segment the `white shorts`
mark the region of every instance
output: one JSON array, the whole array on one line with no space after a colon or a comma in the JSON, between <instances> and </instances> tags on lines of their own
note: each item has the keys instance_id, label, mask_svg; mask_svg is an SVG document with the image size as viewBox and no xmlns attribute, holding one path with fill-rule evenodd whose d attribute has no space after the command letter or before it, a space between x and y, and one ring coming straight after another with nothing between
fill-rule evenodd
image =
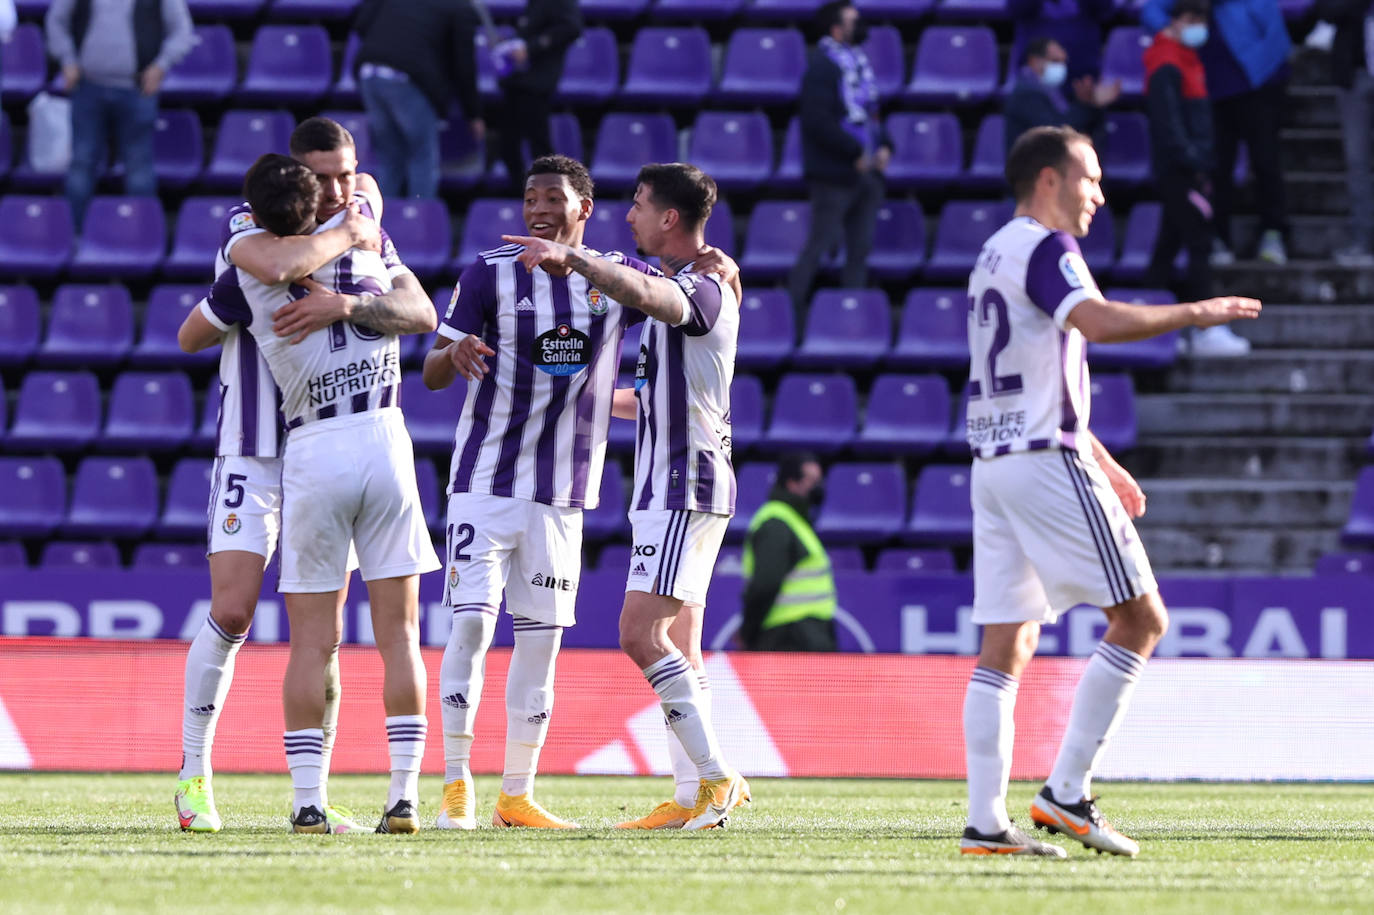
<instances>
[{"instance_id":1,"label":"white shorts","mask_svg":"<svg viewBox=\"0 0 1374 915\"><path fill-rule=\"evenodd\" d=\"M633 546L626 586L626 591L637 591L674 597L687 604L704 605L718 553L729 522L729 516L685 510L637 510L629 512L633 533Z\"/></svg>"},{"instance_id":2,"label":"white shorts","mask_svg":"<svg viewBox=\"0 0 1374 915\"><path fill-rule=\"evenodd\" d=\"M289 433L284 459L282 479L282 568L280 590L286 593L317 593L339 590L347 580L350 539L355 545L364 581L421 574L440 568L425 523L417 489L413 448L399 409L387 408L303 425Z\"/></svg>"},{"instance_id":3,"label":"white shorts","mask_svg":"<svg viewBox=\"0 0 1374 915\"><path fill-rule=\"evenodd\" d=\"M212 473L208 511L207 556L223 551L240 550L259 554L268 562L275 551L280 531L282 493L281 486L282 464L281 459L237 456L221 456L216 458Z\"/></svg>"},{"instance_id":4,"label":"white shorts","mask_svg":"<svg viewBox=\"0 0 1374 915\"><path fill-rule=\"evenodd\" d=\"M1047 450L973 461L971 490L974 524L974 624L1053 622L1062 612L1081 603L1108 608L1158 588L1146 555L1133 524L1096 461L1075 452Z\"/></svg>"},{"instance_id":5,"label":"white shorts","mask_svg":"<svg viewBox=\"0 0 1374 915\"><path fill-rule=\"evenodd\" d=\"M473 493L450 494L447 508L444 606L453 607L477 605L499 608L504 591L509 612L544 624L568 627L575 624L575 604L580 576L583 527L581 509L548 505L519 498Z\"/></svg>"}]
</instances>

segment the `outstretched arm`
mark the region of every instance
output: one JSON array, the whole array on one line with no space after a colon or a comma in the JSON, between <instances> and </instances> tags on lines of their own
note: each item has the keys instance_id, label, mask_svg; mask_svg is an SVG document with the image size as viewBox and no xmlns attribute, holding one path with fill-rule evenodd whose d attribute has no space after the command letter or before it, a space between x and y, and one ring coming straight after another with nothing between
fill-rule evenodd
<instances>
[{"instance_id":1,"label":"outstretched arm","mask_svg":"<svg viewBox=\"0 0 1374 915\"><path fill-rule=\"evenodd\" d=\"M687 305L685 295L677 284L667 278L651 276L605 258L587 256L580 250L558 243L532 237L503 235L503 241L524 245L526 250L516 258L529 269L542 265L570 269L585 277L598 289L623 305L634 308L656 319L675 326L682 323Z\"/></svg>"},{"instance_id":2,"label":"outstretched arm","mask_svg":"<svg viewBox=\"0 0 1374 915\"><path fill-rule=\"evenodd\" d=\"M1096 343L1113 343L1135 341L1191 326L1209 327L1240 319L1253 319L1259 316L1262 306L1259 300L1242 297L1221 297L1191 303L1151 306L1130 304L1095 298L1087 298L1075 305L1064 320L1066 324L1077 329L1090 341Z\"/></svg>"}]
</instances>

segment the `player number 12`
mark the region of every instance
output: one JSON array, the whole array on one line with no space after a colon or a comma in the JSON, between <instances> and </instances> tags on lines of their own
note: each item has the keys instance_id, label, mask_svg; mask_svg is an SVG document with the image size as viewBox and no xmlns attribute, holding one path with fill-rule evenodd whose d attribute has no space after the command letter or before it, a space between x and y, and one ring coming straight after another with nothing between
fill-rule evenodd
<instances>
[{"instance_id":1,"label":"player number 12","mask_svg":"<svg viewBox=\"0 0 1374 915\"><path fill-rule=\"evenodd\" d=\"M984 291L981 302L976 302L973 296L969 296L969 311L978 321L982 328L995 323L992 342L986 360L986 368L991 397L1020 393L1023 387L1021 374L997 375L996 361L1010 341L1011 331L1006 300L995 288L989 288ZM969 383L969 401L981 398L984 388L983 380L971 379Z\"/></svg>"}]
</instances>

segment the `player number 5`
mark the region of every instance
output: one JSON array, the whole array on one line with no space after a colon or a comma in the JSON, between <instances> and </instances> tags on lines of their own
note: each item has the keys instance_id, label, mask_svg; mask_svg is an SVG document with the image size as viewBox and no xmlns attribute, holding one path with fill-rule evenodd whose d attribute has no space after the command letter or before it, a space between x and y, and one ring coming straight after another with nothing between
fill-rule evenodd
<instances>
[{"instance_id":1,"label":"player number 5","mask_svg":"<svg viewBox=\"0 0 1374 915\"><path fill-rule=\"evenodd\" d=\"M245 497L245 490L241 482L247 479L247 475L230 473L227 478L226 488L230 494L224 501L224 506L230 508L237 508L242 505Z\"/></svg>"}]
</instances>

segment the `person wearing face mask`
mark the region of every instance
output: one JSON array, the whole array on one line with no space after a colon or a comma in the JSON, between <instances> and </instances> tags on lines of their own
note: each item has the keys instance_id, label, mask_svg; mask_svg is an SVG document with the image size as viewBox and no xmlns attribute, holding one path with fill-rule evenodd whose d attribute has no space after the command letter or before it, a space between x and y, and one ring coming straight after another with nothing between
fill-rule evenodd
<instances>
[{"instance_id":1,"label":"person wearing face mask","mask_svg":"<svg viewBox=\"0 0 1374 915\"><path fill-rule=\"evenodd\" d=\"M824 499L823 470L814 455L801 453L784 456L779 462L776 481L768 499L750 521L742 565L747 581L744 592L740 642L749 651L837 651L834 621L837 602L830 561L810 522L810 515Z\"/></svg>"},{"instance_id":2,"label":"person wearing face mask","mask_svg":"<svg viewBox=\"0 0 1374 915\"><path fill-rule=\"evenodd\" d=\"M1096 83L1091 76L1084 76L1073 82L1073 100L1066 98L1063 88L1069 73L1068 55L1062 45L1053 38L1041 37L1032 40L1027 44L1021 72L1004 106L1005 144L1008 151L1017 138L1033 127L1066 125L1086 134L1092 134L1103 121L1103 110L1120 96L1120 82Z\"/></svg>"}]
</instances>

